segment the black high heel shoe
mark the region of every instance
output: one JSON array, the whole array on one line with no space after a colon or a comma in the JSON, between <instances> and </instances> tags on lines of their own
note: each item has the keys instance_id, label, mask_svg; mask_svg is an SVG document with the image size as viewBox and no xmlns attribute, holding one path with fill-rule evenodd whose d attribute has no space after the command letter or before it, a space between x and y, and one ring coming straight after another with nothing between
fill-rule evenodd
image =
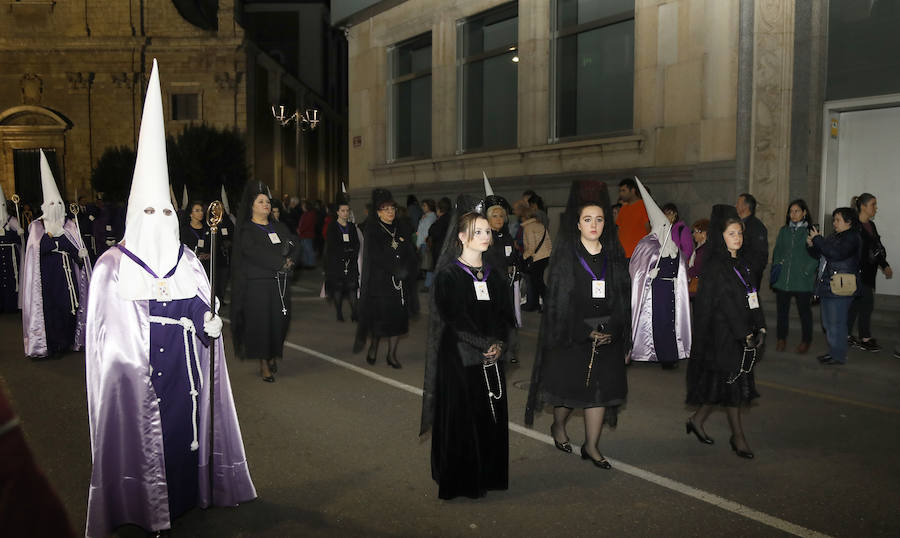
<instances>
[{"instance_id":1,"label":"black high heel shoe","mask_svg":"<svg viewBox=\"0 0 900 538\"><path fill-rule=\"evenodd\" d=\"M739 450L736 446L733 435L729 440L730 445L732 449L739 457L747 459L754 459L754 452L750 451Z\"/></svg>"},{"instance_id":2,"label":"black high heel shoe","mask_svg":"<svg viewBox=\"0 0 900 538\"><path fill-rule=\"evenodd\" d=\"M393 354L389 352L386 357L387 364L391 366L392 368L397 369L401 369L402 365L396 357L395 353Z\"/></svg>"},{"instance_id":3,"label":"black high heel shoe","mask_svg":"<svg viewBox=\"0 0 900 538\"><path fill-rule=\"evenodd\" d=\"M373 365L376 363L377 357L377 349L374 345L370 345L367 353L366 360L368 364Z\"/></svg>"},{"instance_id":4,"label":"black high heel shoe","mask_svg":"<svg viewBox=\"0 0 900 538\"><path fill-rule=\"evenodd\" d=\"M699 430L693 423L690 417L686 422L685 426L687 434L693 433L701 443L708 444L714 444L714 440L710 437Z\"/></svg>"},{"instance_id":5,"label":"black high heel shoe","mask_svg":"<svg viewBox=\"0 0 900 538\"><path fill-rule=\"evenodd\" d=\"M593 457L588 454L586 450L586 445L581 446L581 459L585 460L589 460L597 467L608 470L611 469L611 465L601 454L601 458L598 460L593 459Z\"/></svg>"},{"instance_id":6,"label":"black high heel shoe","mask_svg":"<svg viewBox=\"0 0 900 538\"><path fill-rule=\"evenodd\" d=\"M573 449L569 441L569 440L562 442L557 441L553 433L553 427L551 424L551 437L553 440L555 447L559 450L570 454L573 453Z\"/></svg>"}]
</instances>

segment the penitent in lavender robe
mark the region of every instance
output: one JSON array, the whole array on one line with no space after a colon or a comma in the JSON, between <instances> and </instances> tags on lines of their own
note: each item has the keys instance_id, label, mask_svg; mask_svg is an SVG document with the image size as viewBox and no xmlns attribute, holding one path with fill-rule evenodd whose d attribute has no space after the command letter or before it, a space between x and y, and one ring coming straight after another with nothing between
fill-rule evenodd
<instances>
[{"instance_id":1,"label":"penitent in lavender robe","mask_svg":"<svg viewBox=\"0 0 900 538\"><path fill-rule=\"evenodd\" d=\"M21 253L22 239L18 233L20 227L16 218L11 216L0 227L0 313L17 311L19 307L20 273L22 269L21 264L22 257Z\"/></svg>"},{"instance_id":2,"label":"penitent in lavender robe","mask_svg":"<svg viewBox=\"0 0 900 538\"><path fill-rule=\"evenodd\" d=\"M48 347L46 309L43 295L44 279L54 277L58 280L66 278L62 270L53 275L42 275L41 243L46 235L42 220L35 220L30 224L28 239L20 277L20 305L22 309L24 345L25 355L29 357L47 357L51 351ZM77 303L73 338L70 349L78 352L83 348L85 340L85 323L88 289L88 282L83 270L69 254L73 286L77 288ZM76 225L72 219L66 219L63 229L64 235L70 244L80 246ZM55 307L69 309L71 305L68 294L68 283L60 280L54 288L64 289L66 294Z\"/></svg>"},{"instance_id":3,"label":"penitent in lavender robe","mask_svg":"<svg viewBox=\"0 0 900 538\"><path fill-rule=\"evenodd\" d=\"M630 260L629 269L632 280L632 328L633 348L631 354L631 360L655 362L659 361L654 344L654 338L659 339L660 335L654 336L654 319L653 312L654 304L661 301L653 301L653 280L650 275L659 257L661 246L655 234L651 233L640 240ZM689 357L691 345L691 330L688 285L684 257L679 254L677 258L678 267L673 286L675 320L674 318L675 344L679 360Z\"/></svg>"},{"instance_id":4,"label":"penitent in lavender robe","mask_svg":"<svg viewBox=\"0 0 900 538\"><path fill-rule=\"evenodd\" d=\"M86 343L86 374L93 466L88 504L86 536L106 537L116 526L131 523L149 530L169 529L173 518L187 506L209 507L209 371L210 353L202 326L202 311L207 310L210 299L209 283L197 257L185 248L175 273L187 272L198 282L197 297L167 302L122 299L117 292L120 264L135 263L115 247L101 255L93 269ZM234 404L221 339L215 339L214 481L213 504L230 507L257 497L251 480ZM197 331L188 338L189 360L186 361L183 325L161 325L157 317L190 319ZM194 442L191 382L197 393L196 450L191 449ZM177 476L186 473L197 473L193 476Z\"/></svg>"}]
</instances>

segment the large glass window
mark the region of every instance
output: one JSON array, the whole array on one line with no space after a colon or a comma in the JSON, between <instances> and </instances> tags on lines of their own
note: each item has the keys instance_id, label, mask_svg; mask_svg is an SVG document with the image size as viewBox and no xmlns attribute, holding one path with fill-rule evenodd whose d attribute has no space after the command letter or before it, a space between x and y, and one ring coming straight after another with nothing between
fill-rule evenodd
<instances>
[{"instance_id":1,"label":"large glass window","mask_svg":"<svg viewBox=\"0 0 900 538\"><path fill-rule=\"evenodd\" d=\"M598 135L632 130L633 124L634 58L634 0L556 0L554 37L552 109L555 115L553 139Z\"/></svg>"},{"instance_id":2,"label":"large glass window","mask_svg":"<svg viewBox=\"0 0 900 538\"><path fill-rule=\"evenodd\" d=\"M391 128L389 154L389 160L430 157L431 153L431 88L432 42L430 32L388 48L391 78L390 83L390 106Z\"/></svg>"},{"instance_id":3,"label":"large glass window","mask_svg":"<svg viewBox=\"0 0 900 538\"><path fill-rule=\"evenodd\" d=\"M459 146L462 151L471 151L515 147L517 143L517 102L518 18L517 3L510 3L458 22L458 77L460 88L460 135Z\"/></svg>"}]
</instances>

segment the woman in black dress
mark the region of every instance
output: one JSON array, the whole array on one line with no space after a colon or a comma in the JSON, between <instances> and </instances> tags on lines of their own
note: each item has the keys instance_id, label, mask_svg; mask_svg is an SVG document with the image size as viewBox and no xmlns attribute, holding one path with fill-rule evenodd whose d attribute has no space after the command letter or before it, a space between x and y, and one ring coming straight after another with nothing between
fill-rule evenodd
<instances>
[{"instance_id":1,"label":"woman in black dress","mask_svg":"<svg viewBox=\"0 0 900 538\"><path fill-rule=\"evenodd\" d=\"M519 303L520 293L521 266L522 262L521 254L516 247L514 238L508 230L508 218L510 207L506 199L498 195L490 194L484 200L485 214L491 228L492 242L484 257L493 270L498 271L506 279L516 323L510 337L508 350L509 364L515 364L519 362L518 358L519 342L517 329L521 324L521 307Z\"/></svg>"},{"instance_id":2,"label":"woman in black dress","mask_svg":"<svg viewBox=\"0 0 900 538\"><path fill-rule=\"evenodd\" d=\"M260 375L265 382L274 382L278 359L282 358L284 342L291 317L290 276L299 254L298 240L284 224L271 220L271 203L266 185L252 181L245 189L240 208L232 254L232 327L236 352L243 358L260 360Z\"/></svg>"},{"instance_id":3,"label":"woman in black dress","mask_svg":"<svg viewBox=\"0 0 900 538\"><path fill-rule=\"evenodd\" d=\"M610 210L606 184L595 181L578 181L573 183L561 230L555 243L550 266L548 301L542 321L526 411L526 424L533 424L533 415L545 403L554 406L551 434L558 449L568 453L573 452L566 430L566 423L574 408L584 409L585 444L581 447L581 457L604 469L612 468L597 447L604 423L616 426L619 405L624 404L627 393L625 358L630 346L630 294L627 265Z\"/></svg>"},{"instance_id":4,"label":"woman in black dress","mask_svg":"<svg viewBox=\"0 0 900 538\"><path fill-rule=\"evenodd\" d=\"M364 232L362 272L360 286L359 320L353 352L361 351L367 339L371 338L366 359L369 364L375 364L381 338L388 338L387 363L395 369L403 367L397 358L397 348L400 336L408 333L410 314L418 315L418 295L415 285L418 269L417 258L411 229L404 220L396 219L396 204L388 190L378 188L373 190L372 206L377 212L368 219Z\"/></svg>"},{"instance_id":5,"label":"woman in black dress","mask_svg":"<svg viewBox=\"0 0 900 538\"><path fill-rule=\"evenodd\" d=\"M350 211L349 204L344 200L339 200L337 204L336 219L329 224L326 236L325 264L325 289L326 293L334 303L338 321L344 321L342 306L344 298L349 302L351 309L351 321L357 321L357 291L359 287L358 255L360 247L359 238L355 224L349 221Z\"/></svg>"},{"instance_id":6,"label":"woman in black dress","mask_svg":"<svg viewBox=\"0 0 900 538\"><path fill-rule=\"evenodd\" d=\"M488 490L505 490L508 486L508 424L505 374L502 358L514 321L506 277L485 262L482 255L491 243L491 227L480 213L468 212L451 223L452 237L448 233L447 246L439 261L433 286L422 418L422 434L433 426L431 460L433 479L439 484L439 497L447 500L461 495L473 498L484 496Z\"/></svg>"},{"instance_id":7,"label":"woman in black dress","mask_svg":"<svg viewBox=\"0 0 900 538\"><path fill-rule=\"evenodd\" d=\"M188 221L181 226L180 233L181 242L195 253L208 274L209 270L210 252L210 230L205 220L205 211L203 203L197 201L191 203Z\"/></svg>"},{"instance_id":8,"label":"woman in black dress","mask_svg":"<svg viewBox=\"0 0 900 538\"><path fill-rule=\"evenodd\" d=\"M743 242L743 223L732 205L715 205L712 211L702 275L694 305L693 342L687 376L688 389L686 403L700 407L686 422L686 432L694 434L700 442L712 445L714 441L705 432L703 425L717 404L725 407L731 432L730 445L738 456L749 459L755 457L744 436L740 409L759 396L756 390L753 368L764 343L766 328L756 289L753 288L748 265L740 253Z\"/></svg>"}]
</instances>

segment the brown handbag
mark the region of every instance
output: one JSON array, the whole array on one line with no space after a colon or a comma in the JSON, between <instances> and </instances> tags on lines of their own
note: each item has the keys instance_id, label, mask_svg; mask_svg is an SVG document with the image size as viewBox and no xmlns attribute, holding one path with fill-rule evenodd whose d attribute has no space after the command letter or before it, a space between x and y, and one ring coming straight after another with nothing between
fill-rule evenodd
<instances>
[{"instance_id":1,"label":"brown handbag","mask_svg":"<svg viewBox=\"0 0 900 538\"><path fill-rule=\"evenodd\" d=\"M857 280L855 274L847 273L834 273L830 279L830 288L833 293L838 296L853 296L857 290Z\"/></svg>"}]
</instances>

